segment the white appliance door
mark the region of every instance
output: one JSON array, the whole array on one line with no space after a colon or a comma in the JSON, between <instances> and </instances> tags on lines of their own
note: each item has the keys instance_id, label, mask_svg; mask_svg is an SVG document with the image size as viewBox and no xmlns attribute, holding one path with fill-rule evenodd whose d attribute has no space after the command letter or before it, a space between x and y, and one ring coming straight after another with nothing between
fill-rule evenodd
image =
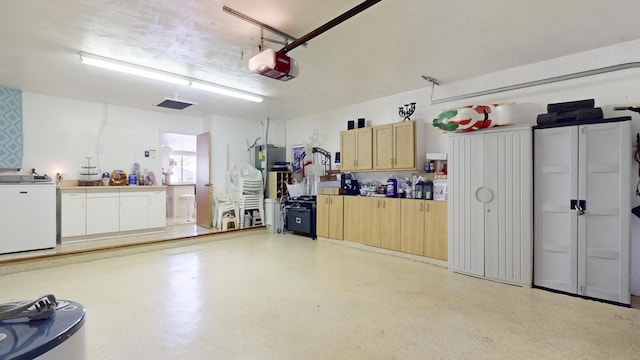
<instances>
[{"instance_id":1,"label":"white appliance door","mask_svg":"<svg viewBox=\"0 0 640 360\"><path fill-rule=\"evenodd\" d=\"M629 227L630 197L629 174L631 147L630 122L609 123L579 126L579 137L580 156L579 198L586 200L586 209L584 215L578 217L578 293L590 297L625 303L629 303Z\"/></svg>"},{"instance_id":2,"label":"white appliance door","mask_svg":"<svg viewBox=\"0 0 640 360\"><path fill-rule=\"evenodd\" d=\"M571 200L578 198L577 180L578 174L578 128L574 126L534 130L534 252L534 285L571 293L577 293L577 211L570 207Z\"/></svg>"},{"instance_id":3,"label":"white appliance door","mask_svg":"<svg viewBox=\"0 0 640 360\"><path fill-rule=\"evenodd\" d=\"M0 209L0 254L22 251L50 248L56 247L56 191L53 184L17 185L0 185L0 196L3 205Z\"/></svg>"}]
</instances>

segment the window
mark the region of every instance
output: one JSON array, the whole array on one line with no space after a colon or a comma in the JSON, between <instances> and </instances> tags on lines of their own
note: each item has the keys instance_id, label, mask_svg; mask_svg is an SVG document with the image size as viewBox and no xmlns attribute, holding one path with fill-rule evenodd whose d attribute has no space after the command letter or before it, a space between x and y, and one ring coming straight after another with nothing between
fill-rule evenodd
<instances>
[{"instance_id":1,"label":"window","mask_svg":"<svg viewBox=\"0 0 640 360\"><path fill-rule=\"evenodd\" d=\"M169 158L171 171L170 178L171 184L188 183L196 183L196 153L187 151L171 151Z\"/></svg>"}]
</instances>

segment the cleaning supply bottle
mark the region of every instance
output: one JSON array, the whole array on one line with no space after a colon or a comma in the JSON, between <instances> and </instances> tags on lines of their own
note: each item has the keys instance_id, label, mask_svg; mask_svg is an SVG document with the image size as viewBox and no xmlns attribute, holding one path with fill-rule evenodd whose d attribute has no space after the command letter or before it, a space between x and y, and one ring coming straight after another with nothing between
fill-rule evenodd
<instances>
[{"instance_id":1,"label":"cleaning supply bottle","mask_svg":"<svg viewBox=\"0 0 640 360\"><path fill-rule=\"evenodd\" d=\"M419 179L415 185L415 189L414 196L415 199L424 199L424 185L423 178L421 177L419 177Z\"/></svg>"},{"instance_id":2,"label":"cleaning supply bottle","mask_svg":"<svg viewBox=\"0 0 640 360\"><path fill-rule=\"evenodd\" d=\"M432 180L428 179L425 183L424 188L424 199L429 200L433 200L433 198L434 184Z\"/></svg>"},{"instance_id":3,"label":"cleaning supply bottle","mask_svg":"<svg viewBox=\"0 0 640 360\"><path fill-rule=\"evenodd\" d=\"M387 180L386 192L386 196L389 197L396 198L398 195L398 184L397 179L395 179L394 175L390 175L392 176Z\"/></svg>"}]
</instances>

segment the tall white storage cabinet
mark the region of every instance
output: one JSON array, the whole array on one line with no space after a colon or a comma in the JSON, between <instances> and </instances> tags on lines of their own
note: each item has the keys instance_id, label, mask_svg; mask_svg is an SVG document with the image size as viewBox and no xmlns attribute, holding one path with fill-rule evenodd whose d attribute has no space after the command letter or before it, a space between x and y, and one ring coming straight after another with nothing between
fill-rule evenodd
<instances>
[{"instance_id":1,"label":"tall white storage cabinet","mask_svg":"<svg viewBox=\"0 0 640 360\"><path fill-rule=\"evenodd\" d=\"M630 304L629 274L630 252L630 198L631 136L630 121L604 123L539 129L534 129L535 239L534 285L541 287L624 304Z\"/></svg>"},{"instance_id":2,"label":"tall white storage cabinet","mask_svg":"<svg viewBox=\"0 0 640 360\"><path fill-rule=\"evenodd\" d=\"M449 197L448 228L448 267L454 271L524 286L531 286L533 261L532 256L532 132L530 126L511 126L463 134L454 134L449 137L448 146L449 157L448 166Z\"/></svg>"}]
</instances>

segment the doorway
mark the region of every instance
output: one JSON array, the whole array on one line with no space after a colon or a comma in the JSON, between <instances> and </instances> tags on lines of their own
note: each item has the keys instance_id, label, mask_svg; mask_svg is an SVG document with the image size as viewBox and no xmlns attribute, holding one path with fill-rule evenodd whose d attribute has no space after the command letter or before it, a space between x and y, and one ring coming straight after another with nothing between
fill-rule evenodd
<instances>
[{"instance_id":1,"label":"doorway","mask_svg":"<svg viewBox=\"0 0 640 360\"><path fill-rule=\"evenodd\" d=\"M193 135L170 133L161 133L161 137L163 185L167 186L167 225L194 224L210 229L212 225L211 216L210 181L210 136L208 132L198 135Z\"/></svg>"},{"instance_id":2,"label":"doorway","mask_svg":"<svg viewBox=\"0 0 640 360\"><path fill-rule=\"evenodd\" d=\"M169 133L161 133L162 179L162 184L167 186L167 225L174 225L195 223L197 214L195 205L196 163L197 151L196 140L196 136L192 135Z\"/></svg>"}]
</instances>

